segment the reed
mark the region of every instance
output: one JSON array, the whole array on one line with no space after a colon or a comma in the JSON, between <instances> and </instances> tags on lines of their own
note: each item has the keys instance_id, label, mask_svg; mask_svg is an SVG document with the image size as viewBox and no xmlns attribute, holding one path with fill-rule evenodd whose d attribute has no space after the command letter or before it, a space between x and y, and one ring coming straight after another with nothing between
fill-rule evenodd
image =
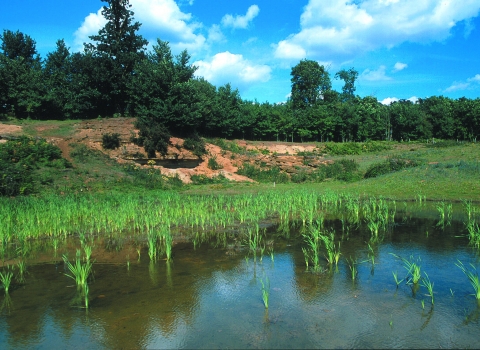
<instances>
[{"instance_id":1,"label":"reed","mask_svg":"<svg viewBox=\"0 0 480 350\"><path fill-rule=\"evenodd\" d=\"M422 279L421 285L427 288L428 292L427 296L431 297L431 301L433 307L434 304L434 293L433 291L434 283L430 281L428 274L425 272L424 271L424 276Z\"/></svg>"},{"instance_id":2,"label":"reed","mask_svg":"<svg viewBox=\"0 0 480 350\"><path fill-rule=\"evenodd\" d=\"M270 283L268 277L266 277L266 279L265 284L262 278L260 280L262 287L262 297L264 304L265 308L268 309L269 305L269 299Z\"/></svg>"},{"instance_id":3,"label":"reed","mask_svg":"<svg viewBox=\"0 0 480 350\"><path fill-rule=\"evenodd\" d=\"M18 270L19 268L18 276L17 278L18 282L23 283L25 282L25 275L27 272L27 268L26 264L24 260L20 260L17 264Z\"/></svg>"},{"instance_id":4,"label":"reed","mask_svg":"<svg viewBox=\"0 0 480 350\"><path fill-rule=\"evenodd\" d=\"M474 294L473 294L478 301L480 301L480 281L478 273L476 267L472 264L470 264L470 265L472 269L471 270L465 267L463 263L459 260L457 260L456 266L460 268L462 271L468 278L475 292Z\"/></svg>"},{"instance_id":5,"label":"reed","mask_svg":"<svg viewBox=\"0 0 480 350\"><path fill-rule=\"evenodd\" d=\"M398 277L398 275L396 271L394 272L392 272L396 285L397 289L398 287L403 281L403 279L399 280Z\"/></svg>"},{"instance_id":6,"label":"reed","mask_svg":"<svg viewBox=\"0 0 480 350\"><path fill-rule=\"evenodd\" d=\"M67 268L70 272L70 274L64 274L73 279L76 283L77 287L82 287L86 284L89 277L92 272L93 261L87 260L82 264L80 257L80 250L77 250L77 256L73 265L64 254L63 259Z\"/></svg>"},{"instance_id":7,"label":"reed","mask_svg":"<svg viewBox=\"0 0 480 350\"><path fill-rule=\"evenodd\" d=\"M11 283L13 277L13 273L10 271L2 271L4 272L0 272L0 282L1 282L5 292L5 294L8 294Z\"/></svg>"},{"instance_id":8,"label":"reed","mask_svg":"<svg viewBox=\"0 0 480 350\"><path fill-rule=\"evenodd\" d=\"M359 259L350 257L350 258L347 259L347 263L349 267L352 281L355 281L357 277L358 273L357 265L359 264L358 260Z\"/></svg>"},{"instance_id":9,"label":"reed","mask_svg":"<svg viewBox=\"0 0 480 350\"><path fill-rule=\"evenodd\" d=\"M419 282L421 278L421 266L415 262L413 260L413 256L410 257L410 260L401 257L395 254L391 253L390 254L401 260L403 261L404 267L407 271L406 283L409 284L418 285ZM420 261L420 258L418 258L417 261Z\"/></svg>"}]
</instances>

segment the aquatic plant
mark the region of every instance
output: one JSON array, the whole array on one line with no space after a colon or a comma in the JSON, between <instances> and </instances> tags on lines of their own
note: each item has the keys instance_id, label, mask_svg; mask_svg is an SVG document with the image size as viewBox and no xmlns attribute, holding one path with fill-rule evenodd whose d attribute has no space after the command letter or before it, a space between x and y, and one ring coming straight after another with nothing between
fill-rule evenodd
<instances>
[{"instance_id":1,"label":"aquatic plant","mask_svg":"<svg viewBox=\"0 0 480 350\"><path fill-rule=\"evenodd\" d=\"M8 294L13 274L11 271L2 271L4 272L0 272L0 282L1 282L5 292L5 294Z\"/></svg>"},{"instance_id":2,"label":"aquatic plant","mask_svg":"<svg viewBox=\"0 0 480 350\"><path fill-rule=\"evenodd\" d=\"M427 296L430 296L431 298L432 307L434 304L434 296L433 291L434 283L430 281L428 274L425 271L424 274L425 275L422 279L421 285L427 288L428 292Z\"/></svg>"},{"instance_id":3,"label":"aquatic plant","mask_svg":"<svg viewBox=\"0 0 480 350\"><path fill-rule=\"evenodd\" d=\"M457 260L458 262L454 264L461 269L463 273L467 276L471 284L474 289L475 293L473 294L478 301L480 301L480 281L478 273L476 267L472 264L470 264L472 270L469 269L465 267L463 263L459 260Z\"/></svg>"},{"instance_id":4,"label":"aquatic plant","mask_svg":"<svg viewBox=\"0 0 480 350\"><path fill-rule=\"evenodd\" d=\"M270 283L268 277L266 277L266 280L264 284L263 279L260 279L260 280L262 287L262 297L264 304L265 308L268 309L269 305L269 299Z\"/></svg>"},{"instance_id":5,"label":"aquatic plant","mask_svg":"<svg viewBox=\"0 0 480 350\"><path fill-rule=\"evenodd\" d=\"M24 283L25 281L25 275L27 272L27 268L26 264L24 260L20 260L17 264L17 266L19 270L18 276L18 280L20 283Z\"/></svg>"},{"instance_id":6,"label":"aquatic plant","mask_svg":"<svg viewBox=\"0 0 480 350\"><path fill-rule=\"evenodd\" d=\"M355 281L358 273L357 265L359 264L357 258L353 258L351 257L346 259L350 270L351 274L352 281Z\"/></svg>"},{"instance_id":7,"label":"aquatic plant","mask_svg":"<svg viewBox=\"0 0 480 350\"><path fill-rule=\"evenodd\" d=\"M318 236L323 242L327 251L326 259L329 264L332 265L334 264L337 265L341 254L340 251L340 242L338 243L338 247L336 247L334 240L334 233L332 232L329 234L318 232L317 234Z\"/></svg>"},{"instance_id":8,"label":"aquatic plant","mask_svg":"<svg viewBox=\"0 0 480 350\"><path fill-rule=\"evenodd\" d=\"M77 287L82 287L86 284L89 277L92 271L93 262L89 260L85 260L82 264L80 257L80 250L77 250L77 256L74 264L68 261L67 255L63 255L63 259L67 267L71 274L64 274L73 279L76 283Z\"/></svg>"},{"instance_id":9,"label":"aquatic plant","mask_svg":"<svg viewBox=\"0 0 480 350\"><path fill-rule=\"evenodd\" d=\"M403 261L404 267L407 271L406 283L409 284L418 285L419 282L421 278L421 267L415 262L411 260L413 260L413 256L410 257L410 260L401 257L392 253L390 253L390 254ZM417 261L420 261L420 258L418 258Z\"/></svg>"},{"instance_id":10,"label":"aquatic plant","mask_svg":"<svg viewBox=\"0 0 480 350\"><path fill-rule=\"evenodd\" d=\"M394 272L392 272L396 285L397 289L398 287L401 283L403 280L404 279L399 280L398 277L398 275L396 271Z\"/></svg>"}]
</instances>

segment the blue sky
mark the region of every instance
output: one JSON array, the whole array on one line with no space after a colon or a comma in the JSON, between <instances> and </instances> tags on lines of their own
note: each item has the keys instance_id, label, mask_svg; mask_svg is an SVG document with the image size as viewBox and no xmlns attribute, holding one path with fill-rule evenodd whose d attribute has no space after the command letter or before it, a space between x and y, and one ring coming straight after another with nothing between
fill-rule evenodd
<instances>
[{"instance_id":1,"label":"blue sky","mask_svg":"<svg viewBox=\"0 0 480 350\"><path fill-rule=\"evenodd\" d=\"M342 83L333 79L334 74L341 69L355 68L359 73L356 93L362 97L372 95L384 103L397 99L423 98L435 95L475 98L480 97L480 0L253 0L249 1L203 0L130 0L136 19L143 24L140 33L153 44L157 38L169 41L175 54L186 48L192 57L191 62L198 66L197 74L218 86L228 83L239 90L244 99L275 103L285 101L290 93L290 70L303 58L315 60L329 68L335 90L341 90ZM17 0L5 2L0 13L0 29L19 30L36 40L38 50L43 58L54 49L57 39L64 39L73 52L81 50L82 44L104 24L100 9L105 3L99 0Z\"/></svg>"}]
</instances>

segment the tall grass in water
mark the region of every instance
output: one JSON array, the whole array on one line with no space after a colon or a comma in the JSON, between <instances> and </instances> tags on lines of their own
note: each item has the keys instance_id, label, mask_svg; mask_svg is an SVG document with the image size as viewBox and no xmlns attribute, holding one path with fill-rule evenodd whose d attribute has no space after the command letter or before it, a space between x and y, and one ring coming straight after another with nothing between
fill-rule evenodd
<instances>
[{"instance_id":1,"label":"tall grass in water","mask_svg":"<svg viewBox=\"0 0 480 350\"><path fill-rule=\"evenodd\" d=\"M264 283L263 279L260 279L260 280L262 287L262 297L264 304L265 308L268 309L269 305L269 299L270 283L268 277L266 277L266 282Z\"/></svg>"},{"instance_id":2,"label":"tall grass in water","mask_svg":"<svg viewBox=\"0 0 480 350\"><path fill-rule=\"evenodd\" d=\"M413 284L414 286L418 286L419 281L420 283L421 275L421 266L415 262L413 260L413 256L410 257L410 260L401 257L395 254L391 253L393 256L403 261L404 267L407 271L406 283L409 284ZM420 258L418 258L417 261L420 261Z\"/></svg>"},{"instance_id":3,"label":"tall grass in water","mask_svg":"<svg viewBox=\"0 0 480 350\"><path fill-rule=\"evenodd\" d=\"M478 301L480 302L480 281L478 273L475 266L471 263L472 270L469 269L465 267L463 263L459 260L456 264L468 278L471 284L474 289L475 293L473 294L477 300Z\"/></svg>"},{"instance_id":4,"label":"tall grass in water","mask_svg":"<svg viewBox=\"0 0 480 350\"><path fill-rule=\"evenodd\" d=\"M8 295L11 282L11 281L13 277L13 273L10 271L2 271L4 272L0 272L0 282L1 282L4 289L6 295Z\"/></svg>"},{"instance_id":5,"label":"tall grass in water","mask_svg":"<svg viewBox=\"0 0 480 350\"><path fill-rule=\"evenodd\" d=\"M76 283L77 287L84 287L87 283L88 278L92 271L93 262L89 260L85 260L82 264L80 257L80 250L77 250L77 254L74 265L71 263L65 255L63 255L63 259L67 267L71 274L64 274L73 279Z\"/></svg>"},{"instance_id":6,"label":"tall grass in water","mask_svg":"<svg viewBox=\"0 0 480 350\"><path fill-rule=\"evenodd\" d=\"M308 269L310 263L312 263L314 271L318 271L320 267L319 253L321 240L320 238L321 232L318 228L319 227L311 226L303 235L304 239L307 244L307 248L303 247L302 249L304 256L307 268Z\"/></svg>"},{"instance_id":7,"label":"tall grass in water","mask_svg":"<svg viewBox=\"0 0 480 350\"><path fill-rule=\"evenodd\" d=\"M434 293L433 291L434 283L430 281L428 274L425 271L424 274L425 275L422 279L421 285L427 288L428 292L427 296L430 296L431 298L432 307L434 304Z\"/></svg>"},{"instance_id":8,"label":"tall grass in water","mask_svg":"<svg viewBox=\"0 0 480 350\"><path fill-rule=\"evenodd\" d=\"M341 254L340 251L340 241L338 244L338 248L335 244L335 239L333 231L329 234L325 233L318 233L319 237L323 242L327 251L326 259L329 264L332 265L334 264L337 265Z\"/></svg>"}]
</instances>

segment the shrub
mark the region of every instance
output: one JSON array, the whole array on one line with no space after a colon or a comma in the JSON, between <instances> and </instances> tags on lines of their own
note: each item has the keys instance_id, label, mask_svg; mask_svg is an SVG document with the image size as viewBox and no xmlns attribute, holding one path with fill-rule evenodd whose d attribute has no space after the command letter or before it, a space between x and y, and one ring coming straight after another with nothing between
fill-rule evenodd
<instances>
[{"instance_id":1,"label":"shrub","mask_svg":"<svg viewBox=\"0 0 480 350\"><path fill-rule=\"evenodd\" d=\"M367 170L363 178L372 178L393 172L401 170L407 168L419 166L422 162L413 159L403 158L390 158L385 161L371 165Z\"/></svg>"},{"instance_id":2,"label":"shrub","mask_svg":"<svg viewBox=\"0 0 480 350\"><path fill-rule=\"evenodd\" d=\"M230 181L222 174L220 174L216 176L211 177L211 178L203 174L199 174L201 175L192 175L191 178L192 183L196 185L215 184L223 183L227 183Z\"/></svg>"},{"instance_id":3,"label":"shrub","mask_svg":"<svg viewBox=\"0 0 480 350\"><path fill-rule=\"evenodd\" d=\"M206 152L207 154L205 141L201 138L200 138L198 134L195 134L190 137L185 139L183 145L184 148L188 150L192 151L193 154L199 158L201 158Z\"/></svg>"},{"instance_id":4,"label":"shrub","mask_svg":"<svg viewBox=\"0 0 480 350\"><path fill-rule=\"evenodd\" d=\"M120 147L120 134L116 133L107 133L102 135L102 147L105 149L115 149Z\"/></svg>"},{"instance_id":5,"label":"shrub","mask_svg":"<svg viewBox=\"0 0 480 350\"><path fill-rule=\"evenodd\" d=\"M223 168L223 166L217 162L216 156L213 156L208 159L208 163L207 165L209 169L214 170L218 170Z\"/></svg>"},{"instance_id":6,"label":"shrub","mask_svg":"<svg viewBox=\"0 0 480 350\"><path fill-rule=\"evenodd\" d=\"M256 167L248 163L244 163L243 166L238 169L237 173L245 176L255 180L259 182L268 182L285 183L289 182L289 176L285 173L281 171L279 167L273 167L269 169L264 170Z\"/></svg>"},{"instance_id":7,"label":"shrub","mask_svg":"<svg viewBox=\"0 0 480 350\"><path fill-rule=\"evenodd\" d=\"M12 196L31 193L34 189L34 179L33 172L41 166L66 167L72 166L68 161L63 160L61 151L57 146L49 144L45 139L35 139L24 136L17 139L8 141L0 145L0 195Z\"/></svg>"},{"instance_id":8,"label":"shrub","mask_svg":"<svg viewBox=\"0 0 480 350\"><path fill-rule=\"evenodd\" d=\"M369 141L364 143L353 142L339 143L330 142L326 143L324 149L324 153L327 153L331 155L359 155L363 153L371 153L383 151L392 149L391 144L387 142L373 141Z\"/></svg>"},{"instance_id":9,"label":"shrub","mask_svg":"<svg viewBox=\"0 0 480 350\"><path fill-rule=\"evenodd\" d=\"M148 119L144 118L138 118L134 126L139 129L139 134L136 138L133 134L130 139L135 144L144 148L149 158L155 158L157 150L164 158L168 151L168 147L170 144L170 133L166 127L161 122L156 122L152 123L152 121Z\"/></svg>"},{"instance_id":10,"label":"shrub","mask_svg":"<svg viewBox=\"0 0 480 350\"><path fill-rule=\"evenodd\" d=\"M359 168L358 162L357 164L355 160L341 159L332 164L326 166L325 173L326 178L331 178L339 180L344 181L350 182L358 180L362 177L361 176L358 170Z\"/></svg>"}]
</instances>

